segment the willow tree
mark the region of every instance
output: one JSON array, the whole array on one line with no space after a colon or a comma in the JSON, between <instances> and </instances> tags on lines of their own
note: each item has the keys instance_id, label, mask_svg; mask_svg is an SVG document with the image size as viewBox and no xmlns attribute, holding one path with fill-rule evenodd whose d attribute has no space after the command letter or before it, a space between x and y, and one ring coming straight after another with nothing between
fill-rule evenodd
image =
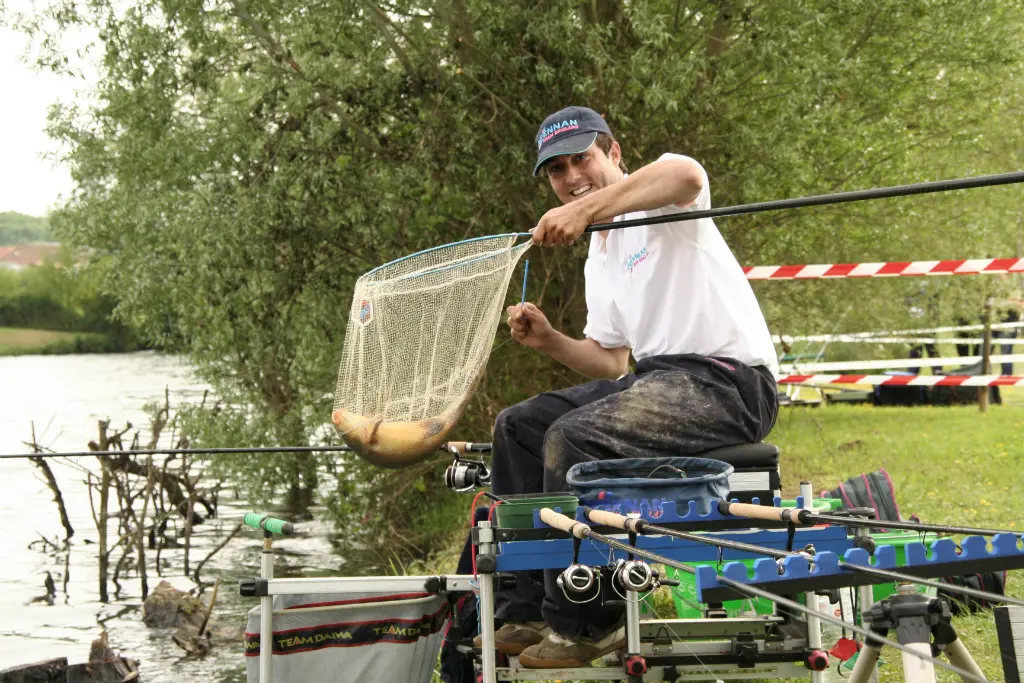
<instances>
[{"instance_id":1,"label":"willow tree","mask_svg":"<svg viewBox=\"0 0 1024 683\"><path fill-rule=\"evenodd\" d=\"M94 29L102 72L93 104L55 109L50 133L64 144L77 189L53 222L63 239L92 247L110 263L107 287L119 300L118 313L153 341L184 350L230 406L223 431L244 442L306 442L326 422L354 276L398 256L465 237L528 229L554 200L543 181L530 176L535 131L545 114L570 103L586 104L605 113L633 169L667 150L692 155L708 168L717 205L936 178L951 156L969 160L979 138L993 135L989 102L1019 83L1021 16L1013 0L876 2L804 0L593 0L575 3L506 3L489 0L325 0L129 1L94 0L85 6L58 2L22 26L52 37L66 26ZM914 219L921 203L891 203L721 220L723 231L743 263L825 262L925 255L940 227ZM510 343L498 349L464 425L467 437L484 440L494 414L511 400L578 379ZM529 293L567 332L579 334L584 320L581 250L531 253ZM832 321L849 307L849 291L820 288L758 288L772 326L791 330L809 326L807 313ZM261 464L268 478L294 467L294 460L268 459ZM44 40L40 59L53 69L66 63ZM890 318L906 314L896 306L874 306Z\"/></svg>"}]
</instances>

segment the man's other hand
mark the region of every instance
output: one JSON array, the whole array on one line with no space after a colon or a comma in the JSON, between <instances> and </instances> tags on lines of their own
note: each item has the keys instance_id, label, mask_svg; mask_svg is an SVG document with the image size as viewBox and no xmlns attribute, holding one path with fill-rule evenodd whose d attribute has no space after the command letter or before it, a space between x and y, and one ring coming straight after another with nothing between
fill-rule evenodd
<instances>
[{"instance_id":1,"label":"man's other hand","mask_svg":"<svg viewBox=\"0 0 1024 683\"><path fill-rule=\"evenodd\" d=\"M528 302L508 307L507 311L508 315L507 323L511 330L511 336L520 343L535 349L543 351L551 342L557 333L541 310L532 303Z\"/></svg>"}]
</instances>

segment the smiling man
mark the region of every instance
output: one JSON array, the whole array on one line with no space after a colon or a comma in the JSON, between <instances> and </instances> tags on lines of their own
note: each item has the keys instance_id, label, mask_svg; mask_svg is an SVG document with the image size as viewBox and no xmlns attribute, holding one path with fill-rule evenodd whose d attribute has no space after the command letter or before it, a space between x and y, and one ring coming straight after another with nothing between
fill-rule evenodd
<instances>
[{"instance_id":1,"label":"smiling man","mask_svg":"<svg viewBox=\"0 0 1024 683\"><path fill-rule=\"evenodd\" d=\"M588 225L679 213L679 221L593 233L585 269L587 321L581 340L556 331L533 302L508 308L508 322L514 339L544 353L594 381L537 396L503 411L497 418L493 439L492 490L498 495L565 491L568 467L586 460L694 455L714 448L761 441L774 425L777 413L776 356L763 315L745 275L711 219L686 220L686 211L711 208L708 177L701 165L689 157L669 153L632 174L625 173L621 150L603 117L591 109L571 106L547 117L538 131L535 175L542 172L562 205L545 213L533 230L533 242L543 246L568 245L581 236ZM504 623L497 633L498 650L519 655L524 667L542 668L579 666L625 645L622 610L568 601L554 582L559 572L551 571L520 577L515 591L499 593L496 615ZM629 372L629 355L636 359L635 371Z\"/></svg>"}]
</instances>

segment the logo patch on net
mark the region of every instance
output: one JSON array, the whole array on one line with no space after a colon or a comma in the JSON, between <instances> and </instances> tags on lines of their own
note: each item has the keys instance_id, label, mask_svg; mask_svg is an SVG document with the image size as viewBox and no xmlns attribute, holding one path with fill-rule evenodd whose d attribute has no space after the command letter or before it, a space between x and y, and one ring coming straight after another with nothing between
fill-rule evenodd
<instances>
[{"instance_id":1,"label":"logo patch on net","mask_svg":"<svg viewBox=\"0 0 1024 683\"><path fill-rule=\"evenodd\" d=\"M638 251L631 255L627 261L626 266L628 272L632 273L634 269L648 259L651 254L645 246Z\"/></svg>"},{"instance_id":2,"label":"logo patch on net","mask_svg":"<svg viewBox=\"0 0 1024 683\"><path fill-rule=\"evenodd\" d=\"M372 302L367 299L363 299L360 303L356 321L361 325L365 326L371 322L373 317L373 309Z\"/></svg>"}]
</instances>

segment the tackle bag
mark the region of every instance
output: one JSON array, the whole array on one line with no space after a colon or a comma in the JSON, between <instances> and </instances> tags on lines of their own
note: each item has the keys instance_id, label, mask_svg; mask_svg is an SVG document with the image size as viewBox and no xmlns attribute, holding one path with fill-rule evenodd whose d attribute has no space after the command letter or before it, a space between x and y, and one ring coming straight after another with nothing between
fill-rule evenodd
<instances>
[{"instance_id":1,"label":"tackle bag","mask_svg":"<svg viewBox=\"0 0 1024 683\"><path fill-rule=\"evenodd\" d=\"M883 469L875 472L857 475L840 484L837 488L822 494L824 498L841 499L845 508L869 507L875 510L876 518L883 520L905 521L901 515L896 500L893 482L887 472ZM986 591L1000 595L1005 595L1006 571L941 577L940 581L956 586L962 586ZM972 613L1001 603L966 596L961 593L939 589L936 594L943 598L949 603L952 614ZM870 532L885 532L886 528L872 528ZM919 521L916 516L911 515L910 521Z\"/></svg>"},{"instance_id":2,"label":"tackle bag","mask_svg":"<svg viewBox=\"0 0 1024 683\"><path fill-rule=\"evenodd\" d=\"M568 469L566 480L571 492L578 497L581 505L627 514L645 511L655 520L662 515L664 502L674 502L679 516L686 515L688 505L692 500L701 514L707 514L710 510L712 502L727 498L729 493L728 477L734 470L733 466L722 461L705 458L679 456L675 457L598 460L578 463Z\"/></svg>"},{"instance_id":3,"label":"tackle bag","mask_svg":"<svg viewBox=\"0 0 1024 683\"><path fill-rule=\"evenodd\" d=\"M1005 586L1007 575L1006 570L997 572L989 572L967 575L940 577L940 581L954 585L981 590L1001 595L1005 595ZM951 615L956 616L967 613L972 613L1004 604L1004 603L966 595L944 589L937 589L937 595L945 599L950 605Z\"/></svg>"},{"instance_id":4,"label":"tackle bag","mask_svg":"<svg viewBox=\"0 0 1024 683\"><path fill-rule=\"evenodd\" d=\"M349 681L363 683L406 681L413 683L430 683L450 610L448 596L425 593L389 594L353 592L297 595L277 595L273 597L273 683L305 683L309 681ZM260 607L248 611L244 640L247 683L259 683L260 627Z\"/></svg>"},{"instance_id":5,"label":"tackle bag","mask_svg":"<svg viewBox=\"0 0 1024 683\"><path fill-rule=\"evenodd\" d=\"M903 520L896 500L894 486L889 474L883 469L871 473L856 475L839 484L837 488L822 493L823 498L841 500L844 507L849 509L869 507L873 509L877 519L899 521ZM887 528L871 528L871 532L886 532Z\"/></svg>"}]
</instances>

